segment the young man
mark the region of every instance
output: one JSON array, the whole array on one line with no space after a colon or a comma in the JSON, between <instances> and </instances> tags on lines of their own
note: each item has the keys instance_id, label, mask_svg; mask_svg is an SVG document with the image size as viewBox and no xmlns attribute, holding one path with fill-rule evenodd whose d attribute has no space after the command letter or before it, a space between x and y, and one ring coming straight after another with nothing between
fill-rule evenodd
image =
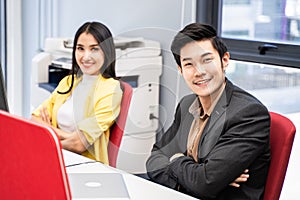
<instances>
[{"instance_id":1,"label":"young man","mask_svg":"<svg viewBox=\"0 0 300 200\"><path fill-rule=\"evenodd\" d=\"M179 71L194 94L186 96L180 101L177 107L173 123L164 135L161 140L154 144L151 155L146 164L148 174L151 180L201 199L226 199L230 200L255 199L262 199L270 160L270 149L269 142L270 120L269 113L265 106L250 94L231 83L225 76L225 71L228 67L230 55L226 46L216 34L215 30L209 25L194 23L187 26L176 35L172 43L171 49L177 64ZM249 179L245 182L237 181L245 169L249 169ZM231 185L236 182L240 182L238 188Z\"/></svg>"}]
</instances>

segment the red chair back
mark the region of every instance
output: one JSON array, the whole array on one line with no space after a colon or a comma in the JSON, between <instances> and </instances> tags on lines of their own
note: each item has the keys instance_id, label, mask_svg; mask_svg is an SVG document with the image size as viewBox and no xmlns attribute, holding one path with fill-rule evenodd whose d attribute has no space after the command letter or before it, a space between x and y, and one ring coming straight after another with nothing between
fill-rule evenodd
<instances>
[{"instance_id":1,"label":"red chair back","mask_svg":"<svg viewBox=\"0 0 300 200\"><path fill-rule=\"evenodd\" d=\"M278 200L280 196L286 173L287 168L294 139L295 133L296 133L296 129L293 123L287 118L279 114L270 111L271 120L270 135L271 161L267 179L264 196L264 200Z\"/></svg>"},{"instance_id":2,"label":"red chair back","mask_svg":"<svg viewBox=\"0 0 300 200\"><path fill-rule=\"evenodd\" d=\"M133 91L131 86L127 83L122 81L120 81L121 87L123 91L123 95L121 103L121 108L120 113L114 125L111 127L110 140L108 147L108 152L109 162L110 166L115 167L116 167L117 158L119 149L122 139L124 132L127 117Z\"/></svg>"}]
</instances>

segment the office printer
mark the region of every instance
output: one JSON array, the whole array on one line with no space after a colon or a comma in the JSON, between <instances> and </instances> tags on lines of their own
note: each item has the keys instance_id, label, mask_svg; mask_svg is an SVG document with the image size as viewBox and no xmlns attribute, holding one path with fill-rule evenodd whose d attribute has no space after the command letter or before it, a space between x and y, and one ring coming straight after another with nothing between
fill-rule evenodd
<instances>
[{"instance_id":1,"label":"office printer","mask_svg":"<svg viewBox=\"0 0 300 200\"><path fill-rule=\"evenodd\" d=\"M124 37L115 37L114 41L116 49L116 75L133 87L133 94L127 120L124 134L117 161L117 168L133 173L146 173L145 163L150 153L152 146L155 141L156 132L159 128L159 92L160 78L162 71L162 61L160 45L158 42L145 39L141 37L130 38ZM53 90L61 79L70 72L72 64L71 63L72 49L73 43L71 38L47 38L45 42L45 47L44 51L36 55L32 61L32 89L31 102L33 108L36 108Z\"/></svg>"}]
</instances>

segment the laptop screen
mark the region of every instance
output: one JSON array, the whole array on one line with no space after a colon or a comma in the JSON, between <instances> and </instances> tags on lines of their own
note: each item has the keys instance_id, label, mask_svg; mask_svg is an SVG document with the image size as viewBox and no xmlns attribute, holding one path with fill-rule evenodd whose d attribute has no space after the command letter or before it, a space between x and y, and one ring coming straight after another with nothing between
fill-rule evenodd
<instances>
[{"instance_id":1,"label":"laptop screen","mask_svg":"<svg viewBox=\"0 0 300 200\"><path fill-rule=\"evenodd\" d=\"M59 139L55 132L51 128L33 122L27 119L13 115L5 111L0 110L0 159L1 163L0 172L0 199L36 199L51 200L55 199L60 200L71 200L71 195L70 190Z\"/></svg>"},{"instance_id":2,"label":"laptop screen","mask_svg":"<svg viewBox=\"0 0 300 200\"><path fill-rule=\"evenodd\" d=\"M6 89L5 89L6 87L5 86L4 77L1 64L0 62L0 110L2 110L9 111L8 106L6 94Z\"/></svg>"}]
</instances>

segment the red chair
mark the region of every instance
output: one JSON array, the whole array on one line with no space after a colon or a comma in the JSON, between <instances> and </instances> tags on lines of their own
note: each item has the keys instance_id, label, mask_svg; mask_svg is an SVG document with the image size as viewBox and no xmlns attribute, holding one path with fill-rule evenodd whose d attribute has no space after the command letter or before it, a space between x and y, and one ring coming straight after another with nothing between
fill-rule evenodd
<instances>
[{"instance_id":1,"label":"red chair","mask_svg":"<svg viewBox=\"0 0 300 200\"><path fill-rule=\"evenodd\" d=\"M293 123L287 118L279 114L270 111L271 121L270 135L271 155L271 161L267 179L264 196L264 200L278 200L280 196L286 173L287 168L294 139L295 133L296 133L296 129Z\"/></svg>"},{"instance_id":2,"label":"red chair","mask_svg":"<svg viewBox=\"0 0 300 200\"><path fill-rule=\"evenodd\" d=\"M121 108L120 113L116 122L111 128L110 138L109 139L110 141L108 145L108 149L109 165L113 167L116 167L117 158L119 149L122 139L126 123L126 121L131 100L133 91L131 86L127 83L122 81L120 81L122 90L123 90L123 95L121 103Z\"/></svg>"}]
</instances>

